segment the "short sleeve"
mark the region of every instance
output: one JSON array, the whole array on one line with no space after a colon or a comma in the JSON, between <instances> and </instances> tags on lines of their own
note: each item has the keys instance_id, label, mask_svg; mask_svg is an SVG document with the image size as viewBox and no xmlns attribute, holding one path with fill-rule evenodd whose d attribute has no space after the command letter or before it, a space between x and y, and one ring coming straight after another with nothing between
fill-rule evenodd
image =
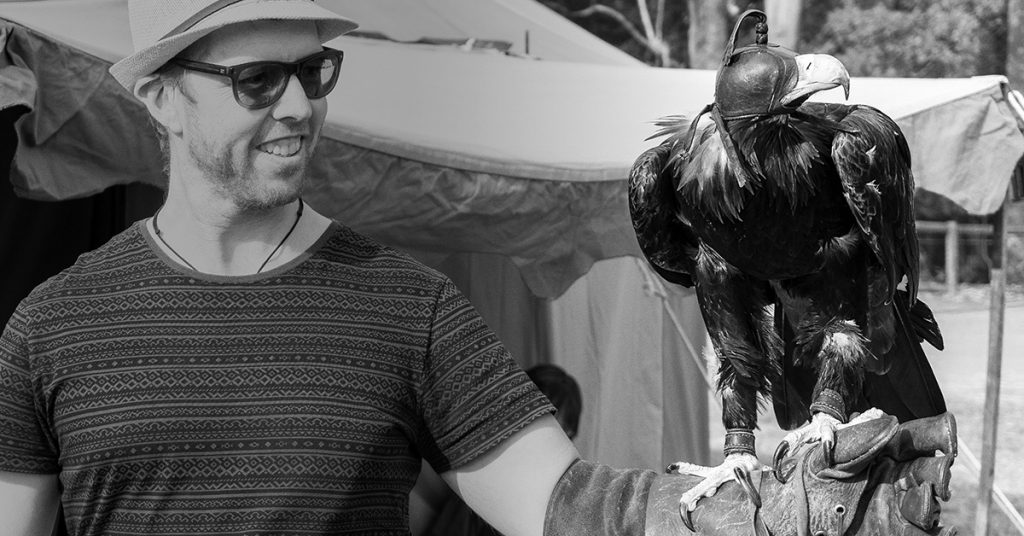
<instances>
[{"instance_id":1,"label":"short sleeve","mask_svg":"<svg viewBox=\"0 0 1024 536\"><path fill-rule=\"evenodd\" d=\"M439 472L465 465L497 446L536 419L553 412L554 408L518 365L469 302L449 280L445 279L438 290L421 395L421 411L428 435L422 448L424 457Z\"/></svg>"},{"instance_id":2,"label":"short sleeve","mask_svg":"<svg viewBox=\"0 0 1024 536\"><path fill-rule=\"evenodd\" d=\"M24 318L16 311L0 336L0 471L47 474L59 472L56 453L50 448L39 419L37 399L28 354Z\"/></svg>"}]
</instances>

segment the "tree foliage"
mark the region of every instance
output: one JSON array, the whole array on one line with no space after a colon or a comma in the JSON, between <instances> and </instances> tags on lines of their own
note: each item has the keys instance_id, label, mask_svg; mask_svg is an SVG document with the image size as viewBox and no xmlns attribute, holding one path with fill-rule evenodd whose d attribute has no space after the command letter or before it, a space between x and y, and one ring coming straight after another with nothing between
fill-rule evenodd
<instances>
[{"instance_id":1,"label":"tree foliage","mask_svg":"<svg viewBox=\"0 0 1024 536\"><path fill-rule=\"evenodd\" d=\"M804 2L798 51L831 53L841 59L854 76L935 77L958 77L1005 72L1006 38L1005 0L816 0ZM719 32L691 12L713 12L712 6L723 7L731 18L726 25L730 30L736 16L746 8L764 9L764 1L716 0L540 0L546 5L608 42L649 64L687 67L701 64L700 58L690 58L689 34L723 45L727 35L705 35L710 31ZM646 20L641 14L642 8L647 10Z\"/></svg>"},{"instance_id":2,"label":"tree foliage","mask_svg":"<svg viewBox=\"0 0 1024 536\"><path fill-rule=\"evenodd\" d=\"M635 57L651 65L678 67L706 66L709 57L713 56L717 64L735 18L742 10L762 7L764 0L539 0L544 4L587 30Z\"/></svg>"},{"instance_id":3,"label":"tree foliage","mask_svg":"<svg viewBox=\"0 0 1024 536\"><path fill-rule=\"evenodd\" d=\"M802 50L829 53L841 59L853 76L926 77L959 77L1004 72L1006 50L1005 3L1000 0L832 0L812 3L805 12L802 33Z\"/></svg>"},{"instance_id":4,"label":"tree foliage","mask_svg":"<svg viewBox=\"0 0 1024 536\"><path fill-rule=\"evenodd\" d=\"M540 0L547 6L618 48L651 65L676 66L685 66L688 20L685 0L652 0L647 6L652 31L648 33L641 16L641 3L636 0Z\"/></svg>"}]
</instances>

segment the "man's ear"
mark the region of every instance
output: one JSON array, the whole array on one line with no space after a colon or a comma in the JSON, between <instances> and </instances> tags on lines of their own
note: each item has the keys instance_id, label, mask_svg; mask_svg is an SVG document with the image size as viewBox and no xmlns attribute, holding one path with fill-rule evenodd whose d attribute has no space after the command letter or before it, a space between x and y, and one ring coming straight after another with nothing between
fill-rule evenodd
<instances>
[{"instance_id":1,"label":"man's ear","mask_svg":"<svg viewBox=\"0 0 1024 536\"><path fill-rule=\"evenodd\" d=\"M166 78L152 73L141 78L135 83L133 93L147 108L152 117L163 126L170 133L181 134L181 122L178 109L176 105L177 97L179 92L173 83Z\"/></svg>"}]
</instances>

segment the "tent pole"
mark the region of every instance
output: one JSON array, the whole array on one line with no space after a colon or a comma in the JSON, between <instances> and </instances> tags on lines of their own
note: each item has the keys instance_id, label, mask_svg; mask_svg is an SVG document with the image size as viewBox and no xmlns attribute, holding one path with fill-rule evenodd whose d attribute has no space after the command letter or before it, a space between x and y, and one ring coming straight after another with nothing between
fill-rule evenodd
<instances>
[{"instance_id":1,"label":"tent pole","mask_svg":"<svg viewBox=\"0 0 1024 536\"><path fill-rule=\"evenodd\" d=\"M989 513L992 500L994 477L1002 359L1005 307L1006 207L1011 197L1009 192L994 219L992 265L990 279L990 297L989 340L986 389L983 417L982 450L982 460L979 481L975 530L975 536L987 536L989 529Z\"/></svg>"},{"instance_id":2,"label":"tent pole","mask_svg":"<svg viewBox=\"0 0 1024 536\"><path fill-rule=\"evenodd\" d=\"M555 338L553 304L554 298L535 298L537 305L537 330L539 333L541 355L534 364L559 364L557 357L557 346Z\"/></svg>"},{"instance_id":3,"label":"tent pole","mask_svg":"<svg viewBox=\"0 0 1024 536\"><path fill-rule=\"evenodd\" d=\"M993 500L1010 522L1017 530L1019 534L1024 535L1024 518L999 486L993 482L992 487ZM958 433L957 440L959 444L958 449L958 459L962 458L965 463L966 467L974 477L980 476L980 462L968 446L965 440Z\"/></svg>"}]
</instances>

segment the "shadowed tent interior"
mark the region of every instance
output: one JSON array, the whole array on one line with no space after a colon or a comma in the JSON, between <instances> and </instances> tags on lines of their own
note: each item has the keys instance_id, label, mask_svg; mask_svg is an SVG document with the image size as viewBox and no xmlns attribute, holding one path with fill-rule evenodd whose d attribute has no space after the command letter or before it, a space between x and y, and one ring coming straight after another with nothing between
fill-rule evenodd
<instances>
[{"instance_id":1,"label":"shadowed tent interior","mask_svg":"<svg viewBox=\"0 0 1024 536\"><path fill-rule=\"evenodd\" d=\"M705 335L694 298L676 289L667 290L640 259L626 203L626 175L636 156L653 144L654 121L668 114L694 114L712 99L715 72L652 68L641 65L530 0L375 2L324 0L320 3L363 22L362 34L330 43L346 52L341 81L329 98L330 109L305 200L318 210L388 244L404 249L452 276L524 366L553 361L578 378L585 398L577 443L585 457L615 465L657 467L678 459L708 462L707 386L698 365ZM125 0L50 0L0 4L0 111L0 136L17 146L8 178L20 197L39 200L68 200L97 194L117 185L162 183L159 154L145 110L105 72L108 65L131 52ZM1006 104L1002 76L965 79L853 79L850 101L872 104L897 119L910 142L918 185L953 199L971 213L990 214L1001 205L1012 171L1024 151L1024 140ZM137 193L138 185L127 187L125 223L150 214L160 202L159 194ZM472 39L504 42L509 46L476 46ZM35 249L60 247L47 239ZM839 91L818 98L842 99Z\"/></svg>"}]
</instances>

